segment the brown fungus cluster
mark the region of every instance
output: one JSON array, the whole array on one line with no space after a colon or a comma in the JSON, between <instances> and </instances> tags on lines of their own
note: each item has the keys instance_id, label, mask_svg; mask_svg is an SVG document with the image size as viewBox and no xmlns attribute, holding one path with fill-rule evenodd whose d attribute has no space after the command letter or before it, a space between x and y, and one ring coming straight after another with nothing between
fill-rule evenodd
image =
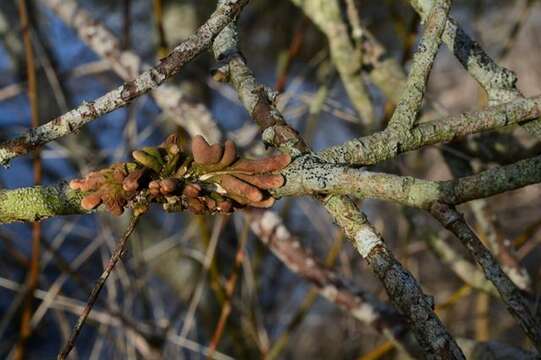
<instances>
[{"instance_id":1,"label":"brown fungus cluster","mask_svg":"<svg viewBox=\"0 0 541 360\"><path fill-rule=\"evenodd\" d=\"M70 182L70 188L89 193L81 200L81 206L85 209L89 210L94 208L103 203L110 212L115 215L122 215L125 205L137 194L133 191L124 191L122 184L131 175L130 171L137 171L134 163L127 163L125 164L115 164L108 168L89 173L84 179L75 179Z\"/></svg>"},{"instance_id":2,"label":"brown fungus cluster","mask_svg":"<svg viewBox=\"0 0 541 360\"><path fill-rule=\"evenodd\" d=\"M134 162L115 164L105 169L89 173L84 179L78 179L70 181L70 188L86 192L80 205L87 210L93 209L102 204L114 215L120 215L133 199L140 195L152 202L161 203L166 211L177 211L188 210L198 214L205 213L229 213L238 208L246 206L261 207L271 207L275 200L267 190L278 188L284 184L284 178L278 172L288 165L291 160L289 156L284 154L253 160L239 158L235 144L228 139L224 145L217 144L209 145L202 136L195 136L190 146L186 145L180 136L172 134L158 147L145 147L132 153Z\"/></svg>"}]
</instances>

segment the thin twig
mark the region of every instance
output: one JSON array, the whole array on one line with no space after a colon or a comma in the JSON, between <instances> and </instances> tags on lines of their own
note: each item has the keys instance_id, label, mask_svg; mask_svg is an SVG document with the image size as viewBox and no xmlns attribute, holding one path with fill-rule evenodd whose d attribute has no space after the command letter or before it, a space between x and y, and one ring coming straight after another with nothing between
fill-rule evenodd
<instances>
[{"instance_id":1,"label":"thin twig","mask_svg":"<svg viewBox=\"0 0 541 360\"><path fill-rule=\"evenodd\" d=\"M312 287L305 296L301 304L297 309L296 313L292 317L285 329L272 344L264 360L272 360L277 359L287 346L291 336L304 320L317 300L318 296L318 291L316 287ZM343 231L338 231L338 232L325 259L325 263L324 264L326 268L332 268L342 248L344 237ZM391 343L396 343L396 341L387 340Z\"/></svg>"},{"instance_id":2,"label":"thin twig","mask_svg":"<svg viewBox=\"0 0 541 360\"><path fill-rule=\"evenodd\" d=\"M185 340L192 328L195 315L195 313L203 296L205 280L207 276L216 251L217 246L220 235L224 227L228 220L226 216L220 216L215 222L208 246L206 251L202 270L199 276L199 279L196 287L192 294L189 306L184 321L182 328L180 332L180 337Z\"/></svg>"},{"instance_id":3,"label":"thin twig","mask_svg":"<svg viewBox=\"0 0 541 360\"><path fill-rule=\"evenodd\" d=\"M226 298L225 291L220 281L220 274L217 263L214 257L210 260L209 269L209 278L210 286L219 304L223 304ZM199 237L205 249L210 249L212 237L209 228L208 220L207 216L203 215L195 215L194 220L196 221L199 228Z\"/></svg>"},{"instance_id":4,"label":"thin twig","mask_svg":"<svg viewBox=\"0 0 541 360\"><path fill-rule=\"evenodd\" d=\"M163 0L153 0L153 11L155 26L158 36L158 49L157 53L159 58L166 56L168 52L168 48L169 48L165 31L163 15Z\"/></svg>"},{"instance_id":5,"label":"thin twig","mask_svg":"<svg viewBox=\"0 0 541 360\"><path fill-rule=\"evenodd\" d=\"M307 24L307 19L303 16L298 20L298 24L296 25L296 29L293 34L287 51L282 52L278 60L276 81L274 86L277 92L282 93L285 89L287 83L289 70L293 61L300 51L303 43Z\"/></svg>"},{"instance_id":6,"label":"thin twig","mask_svg":"<svg viewBox=\"0 0 541 360\"><path fill-rule=\"evenodd\" d=\"M122 39L121 43L122 45L122 49L127 49L131 47L131 39L132 17L132 0L122 0L122 7L123 12L122 27L123 28L122 35Z\"/></svg>"},{"instance_id":7,"label":"thin twig","mask_svg":"<svg viewBox=\"0 0 541 360\"><path fill-rule=\"evenodd\" d=\"M67 357L74 346L78 336L88 316L97 300L100 292L109 276L117 263L125 253L127 249L128 240L143 213L137 212L132 215L129 225L116 246L108 263L100 277L97 281L77 322L72 331L70 338L58 355L59 360L64 359Z\"/></svg>"},{"instance_id":8,"label":"thin twig","mask_svg":"<svg viewBox=\"0 0 541 360\"><path fill-rule=\"evenodd\" d=\"M98 55L110 64L112 70L124 81L129 81L136 77L142 72L148 69L150 65L144 63L140 56L136 52L121 48L121 41L105 25L93 16L91 12L77 5L76 0L43 0L39 2L52 10L59 18L76 31L80 39ZM179 125L183 127L193 136L203 134L209 141L216 142L220 140L221 134L210 111L202 102L196 101L177 86L163 83L161 86L153 89L151 95L159 106ZM160 58L166 57L168 48L161 49ZM155 12L156 21L158 25L163 19ZM160 5L162 0L154 0L154 6Z\"/></svg>"},{"instance_id":9,"label":"thin twig","mask_svg":"<svg viewBox=\"0 0 541 360\"><path fill-rule=\"evenodd\" d=\"M357 112L361 117L363 124L372 125L375 121L375 113L370 93L362 75L361 59L363 58L364 47L359 46L352 40L350 32L350 24L346 23L346 20L342 10L341 1L335 0L314 0L308 1L296 0L292 0L293 3L303 9L307 16L311 17L312 21L327 35L332 60L335 64L348 95Z\"/></svg>"},{"instance_id":10,"label":"thin twig","mask_svg":"<svg viewBox=\"0 0 541 360\"><path fill-rule=\"evenodd\" d=\"M233 267L225 285L225 297L220 314L219 319L212 336L209 346L209 353L207 357L212 360L213 354L217 348L221 338L228 318L232 309L232 300L242 264L244 260L245 252L244 248L248 239L249 224L245 223L240 235L238 247L235 256Z\"/></svg>"}]
</instances>

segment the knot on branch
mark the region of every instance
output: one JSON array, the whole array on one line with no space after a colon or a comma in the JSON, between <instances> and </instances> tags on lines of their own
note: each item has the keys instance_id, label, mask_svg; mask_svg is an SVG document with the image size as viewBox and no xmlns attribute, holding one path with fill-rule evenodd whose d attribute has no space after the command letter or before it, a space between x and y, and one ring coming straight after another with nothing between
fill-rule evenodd
<instances>
[{"instance_id":1,"label":"knot on branch","mask_svg":"<svg viewBox=\"0 0 541 360\"><path fill-rule=\"evenodd\" d=\"M268 191L281 187L284 183L284 178L278 173L289 164L292 159L287 155L283 154L255 160L239 158L235 144L228 139L224 145L216 144L211 145L200 135L194 137L190 146L178 134L172 134L158 147L146 147L132 152L133 162L114 164L108 168L91 172L84 178L70 181L70 188L86 192L81 202L83 208L90 210L102 204L114 215L120 215L126 207L133 205L135 197L144 197L151 202L160 203L166 211L177 211L188 210L198 214L205 213L229 213L244 206L269 207L273 205L275 200Z\"/></svg>"},{"instance_id":2,"label":"knot on branch","mask_svg":"<svg viewBox=\"0 0 541 360\"><path fill-rule=\"evenodd\" d=\"M458 212L457 212L453 206L437 201L431 205L430 210L431 213L445 228L449 228L453 224L458 221L464 221L463 216Z\"/></svg>"}]
</instances>

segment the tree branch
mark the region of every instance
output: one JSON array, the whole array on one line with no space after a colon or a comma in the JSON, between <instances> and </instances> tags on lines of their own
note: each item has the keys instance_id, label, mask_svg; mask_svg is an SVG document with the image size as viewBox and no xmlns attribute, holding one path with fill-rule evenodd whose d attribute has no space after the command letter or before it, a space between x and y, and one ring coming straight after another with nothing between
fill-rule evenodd
<instances>
[{"instance_id":1,"label":"tree branch","mask_svg":"<svg viewBox=\"0 0 541 360\"><path fill-rule=\"evenodd\" d=\"M77 108L37 128L27 132L19 137L0 144L0 163L6 165L13 158L27 153L31 150L63 136L71 133L95 119L126 105L134 99L157 87L167 79L179 72L183 66L194 58L211 45L214 38L221 30L237 16L248 0L228 0L223 2L204 24L191 36L177 47L156 66L146 71L134 79L91 102L85 102Z\"/></svg>"},{"instance_id":2,"label":"tree branch","mask_svg":"<svg viewBox=\"0 0 541 360\"><path fill-rule=\"evenodd\" d=\"M449 17L442 38L447 47L455 56L469 73L483 88L486 92L488 96L490 104L496 104L513 100L522 97L522 95L516 86L517 78L513 72L499 65L491 58L486 53L476 41L472 40L453 18ZM434 0L410 0L411 4L420 15L425 18L434 4ZM524 124L524 128L535 138L541 138L541 119Z\"/></svg>"},{"instance_id":3,"label":"tree branch","mask_svg":"<svg viewBox=\"0 0 541 360\"><path fill-rule=\"evenodd\" d=\"M86 304L73 329L68 340L58 355L58 360L65 360L75 345L75 343L91 311L97 300L103 286L116 265L123 256L127 250L128 240L135 228L142 214L143 213L134 213L131 217L129 225L116 245L110 258L106 266L101 275L96 282L90 294Z\"/></svg>"},{"instance_id":4,"label":"tree branch","mask_svg":"<svg viewBox=\"0 0 541 360\"><path fill-rule=\"evenodd\" d=\"M465 222L462 215L455 210L454 207L440 203L436 203L431 209L431 213L441 224L455 235L469 251L472 256L483 269L486 276L494 285L500 294L509 311L519 323L523 330L532 341L537 350L541 353L541 321L535 315L530 312L527 301L522 295L519 288L511 281L491 254L481 242L477 236Z\"/></svg>"},{"instance_id":5,"label":"tree branch","mask_svg":"<svg viewBox=\"0 0 541 360\"><path fill-rule=\"evenodd\" d=\"M513 72L499 65L492 60L476 41L471 39L452 17L449 17L442 37L443 41L451 52L452 52L474 79L484 88L488 95L490 103L494 104L511 101L522 96L516 87L517 77ZM435 0L410 0L410 3L423 19L425 20L435 3Z\"/></svg>"},{"instance_id":6,"label":"tree branch","mask_svg":"<svg viewBox=\"0 0 541 360\"><path fill-rule=\"evenodd\" d=\"M492 106L484 110L469 112L419 124L411 130L406 136L402 137L391 131L383 131L357 139L351 140L343 144L330 147L320 152L318 156L327 161L331 162L356 165L368 165L390 159L401 153L417 149L423 146L449 142L476 133L505 127L511 125L537 119L541 114L541 96L529 98L518 98L508 103Z\"/></svg>"},{"instance_id":7,"label":"tree branch","mask_svg":"<svg viewBox=\"0 0 541 360\"><path fill-rule=\"evenodd\" d=\"M429 75L439 48L441 41L441 37L444 30L451 4L451 0L437 0L431 9L423 35L418 45L407 81L406 86L403 91L397 106L389 122L388 127L394 131L407 134L408 130L412 128L416 121L422 106Z\"/></svg>"},{"instance_id":8,"label":"tree branch","mask_svg":"<svg viewBox=\"0 0 541 360\"><path fill-rule=\"evenodd\" d=\"M281 172L286 179L285 185L271 192L276 196L296 196L310 194L352 195L361 198L373 198L396 202L408 206L429 209L434 202L441 202L453 205L457 205L473 200L491 196L541 182L541 156L519 161L513 164L488 170L474 175L446 181L432 181L390 174L373 172L324 162L312 155L308 154L300 157ZM52 216L88 213L79 204L83 196L80 192L70 189L65 182L50 186L39 186L0 191L0 224L21 221L38 221Z\"/></svg>"},{"instance_id":9,"label":"tree branch","mask_svg":"<svg viewBox=\"0 0 541 360\"><path fill-rule=\"evenodd\" d=\"M349 198L334 196L324 202L325 207L343 228L361 228L365 231L352 233L346 231L351 241L358 245L357 249L367 260L372 269L380 278L394 303L408 319L418 340L421 344L425 353L435 357L447 357L455 359L464 359L463 355L455 341L432 310L432 306L415 280L392 255L383 242ZM219 78L229 79L237 91L244 106L261 128L264 141L287 152L293 157L308 153L309 149L297 132L286 123L283 117L269 100L268 91L258 84L254 76L247 66L238 48L238 34L234 23L225 28L223 32L216 38L214 48L215 58L221 62L219 69ZM342 216L346 208L352 216L347 217ZM424 314L423 321L419 321L417 314ZM398 295L406 293L412 295L403 297ZM372 252L376 244L379 251ZM388 269L390 276L386 276Z\"/></svg>"},{"instance_id":10,"label":"tree branch","mask_svg":"<svg viewBox=\"0 0 541 360\"><path fill-rule=\"evenodd\" d=\"M42 0L41 3L52 10L56 15L68 25L74 28L81 40L85 42L99 56L108 61L115 73L125 81L130 81L149 68L135 52L123 49L117 37L100 22L93 18L89 12L79 7L75 0ZM220 142L221 134L212 115L204 104L188 99L178 86L164 84L154 89L151 93L157 104L173 117L178 124L186 128L187 132L191 135L203 134L211 143Z\"/></svg>"},{"instance_id":11,"label":"tree branch","mask_svg":"<svg viewBox=\"0 0 541 360\"><path fill-rule=\"evenodd\" d=\"M328 38L331 56L340 76L350 100L363 120L367 124L373 124L375 117L370 95L362 76L361 60L363 56L363 48L357 45L352 41L348 27L343 18L341 5L339 0L291 0L294 4L302 8L306 14L321 30ZM355 58L354 62L351 58Z\"/></svg>"},{"instance_id":12,"label":"tree branch","mask_svg":"<svg viewBox=\"0 0 541 360\"><path fill-rule=\"evenodd\" d=\"M292 236L279 217L272 211L253 210L247 213L250 220L251 229L272 252L293 272L314 285L320 295L333 303L349 312L353 317L367 325L374 327L377 331L385 335L401 348L411 355L417 354L418 346L410 335L409 330L404 318L396 310L380 301L371 293L361 288L355 287L341 279L338 274L325 268L317 259L304 249L296 238Z\"/></svg>"},{"instance_id":13,"label":"tree branch","mask_svg":"<svg viewBox=\"0 0 541 360\"><path fill-rule=\"evenodd\" d=\"M392 201L409 206L427 209L436 201L457 205L473 200L487 197L541 182L541 156L519 161L513 164L484 171L474 175L446 181L430 181L407 176L400 176L391 174L372 172L366 170L327 163L314 156L308 155L296 159L282 173L286 179L285 185L273 191L276 196L294 196L309 194L320 194L349 195L361 198L373 198Z\"/></svg>"},{"instance_id":14,"label":"tree branch","mask_svg":"<svg viewBox=\"0 0 541 360\"><path fill-rule=\"evenodd\" d=\"M39 221L54 216L80 214L85 214L89 212L81 208L80 203L83 196L81 192L70 189L66 181L58 184L50 186L39 186L15 189L13 190L0 190L0 224L22 221L26 222Z\"/></svg>"},{"instance_id":15,"label":"tree branch","mask_svg":"<svg viewBox=\"0 0 541 360\"><path fill-rule=\"evenodd\" d=\"M366 259L372 270L383 284L393 305L407 318L416 337L428 358L440 358L463 359L464 355L433 310L434 305L432 297L425 295L415 278L396 260L385 244L382 238L368 222L365 215L357 209L352 202L346 203L335 196L331 196L325 202L326 206L338 225L343 228L347 236L353 243L358 252Z\"/></svg>"}]
</instances>

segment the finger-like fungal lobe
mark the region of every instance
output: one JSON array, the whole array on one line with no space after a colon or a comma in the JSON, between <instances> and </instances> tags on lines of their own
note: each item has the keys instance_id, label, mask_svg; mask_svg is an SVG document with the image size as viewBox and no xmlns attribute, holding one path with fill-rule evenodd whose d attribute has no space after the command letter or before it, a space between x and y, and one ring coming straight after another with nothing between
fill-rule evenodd
<instances>
[{"instance_id":1,"label":"finger-like fungal lobe","mask_svg":"<svg viewBox=\"0 0 541 360\"><path fill-rule=\"evenodd\" d=\"M231 140L226 140L224 144L210 144L200 135L194 137L190 145L181 134L170 134L163 143L155 147L144 147L132 152L133 162L114 164L107 168L91 172L83 179L75 179L70 182L70 187L85 193L80 206L89 211L102 205L114 215L121 215L125 208L133 205L135 199L145 197L149 202L160 203L166 211L178 211L187 210L197 214L212 213L230 213L237 209L247 206L258 207L271 207L275 200L268 191L281 187L284 183L284 178L279 172L291 162L290 156L283 154L257 159L245 159L238 156L236 146Z\"/></svg>"}]
</instances>

